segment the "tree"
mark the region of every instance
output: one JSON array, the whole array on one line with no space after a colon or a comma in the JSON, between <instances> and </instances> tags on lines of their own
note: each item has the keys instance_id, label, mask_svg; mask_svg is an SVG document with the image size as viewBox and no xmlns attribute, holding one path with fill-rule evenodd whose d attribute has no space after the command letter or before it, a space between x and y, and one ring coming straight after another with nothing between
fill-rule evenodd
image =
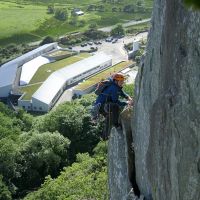
<instances>
[{"instance_id":1,"label":"tree","mask_svg":"<svg viewBox=\"0 0 200 200\"><path fill-rule=\"evenodd\" d=\"M0 174L0 200L12 200L12 197L10 192L8 188L4 182L3 183L3 178Z\"/></svg>"},{"instance_id":2,"label":"tree","mask_svg":"<svg viewBox=\"0 0 200 200\"><path fill-rule=\"evenodd\" d=\"M125 7L124 5L123 12L132 13L133 13L135 9L134 10L134 5L126 5Z\"/></svg>"},{"instance_id":3,"label":"tree","mask_svg":"<svg viewBox=\"0 0 200 200\"><path fill-rule=\"evenodd\" d=\"M46 36L40 44L41 47L42 45L55 42L55 39L54 38L50 36Z\"/></svg>"},{"instance_id":4,"label":"tree","mask_svg":"<svg viewBox=\"0 0 200 200\"><path fill-rule=\"evenodd\" d=\"M84 36L85 36L90 39L101 39L107 37L107 34L105 32L97 30L98 29L90 29L84 32Z\"/></svg>"},{"instance_id":5,"label":"tree","mask_svg":"<svg viewBox=\"0 0 200 200\"><path fill-rule=\"evenodd\" d=\"M125 33L125 31L121 24L118 24L116 27L111 30L111 35L114 36L118 36L126 34Z\"/></svg>"},{"instance_id":6,"label":"tree","mask_svg":"<svg viewBox=\"0 0 200 200\"><path fill-rule=\"evenodd\" d=\"M104 12L104 8L105 9L103 5L99 5L98 7L97 5L97 10L100 12Z\"/></svg>"},{"instance_id":7,"label":"tree","mask_svg":"<svg viewBox=\"0 0 200 200\"><path fill-rule=\"evenodd\" d=\"M82 154L77 154L77 158L75 163L68 167L65 167L61 174L58 178L54 179L48 176L45 181L41 188L35 192L31 193L25 197L25 200L46 199L54 200L55 199L94 199L92 198L99 199L108 199L107 168L106 156L107 156L106 152L107 146L104 142L100 142L102 143L94 150L95 154L93 157L89 156L88 153Z\"/></svg>"},{"instance_id":8,"label":"tree","mask_svg":"<svg viewBox=\"0 0 200 200\"><path fill-rule=\"evenodd\" d=\"M112 7L112 12L117 12L117 7Z\"/></svg>"},{"instance_id":9,"label":"tree","mask_svg":"<svg viewBox=\"0 0 200 200\"><path fill-rule=\"evenodd\" d=\"M55 10L54 5L48 5L47 12L49 14L54 14Z\"/></svg>"},{"instance_id":10,"label":"tree","mask_svg":"<svg viewBox=\"0 0 200 200\"><path fill-rule=\"evenodd\" d=\"M22 134L20 138L21 146L20 152L23 157L24 162L23 167L24 169L20 179L16 181L19 188L32 188L40 185L46 176L50 174L51 176L55 177L58 173L61 168L66 165L68 161L67 158L67 152L70 142L69 140L57 132L51 133L50 132L40 133L36 131L31 132Z\"/></svg>"},{"instance_id":11,"label":"tree","mask_svg":"<svg viewBox=\"0 0 200 200\"><path fill-rule=\"evenodd\" d=\"M136 4L138 6L142 6L142 1L140 0L138 0Z\"/></svg>"},{"instance_id":12,"label":"tree","mask_svg":"<svg viewBox=\"0 0 200 200\"><path fill-rule=\"evenodd\" d=\"M87 9L87 11L95 11L96 9L96 5L90 4Z\"/></svg>"},{"instance_id":13,"label":"tree","mask_svg":"<svg viewBox=\"0 0 200 200\"><path fill-rule=\"evenodd\" d=\"M69 151L70 161L74 161L75 157L76 154L80 152L89 152L91 153L92 148L96 145L100 138L100 134L102 129L99 126L99 124L96 125L92 124L90 115L89 110L90 109L86 108L77 101L70 103L68 102L57 107L57 109L53 111L48 113L44 118L43 120L43 124L39 126L43 131L47 131L52 132L57 131L67 138L71 141L71 143Z\"/></svg>"},{"instance_id":14,"label":"tree","mask_svg":"<svg viewBox=\"0 0 200 200\"><path fill-rule=\"evenodd\" d=\"M70 22L68 23L74 26L76 26L78 22L78 16L76 15L72 15L71 18Z\"/></svg>"},{"instance_id":15,"label":"tree","mask_svg":"<svg viewBox=\"0 0 200 200\"><path fill-rule=\"evenodd\" d=\"M64 21L68 18L68 14L66 9L62 9L58 8L60 9L56 9L55 14L55 18L59 20Z\"/></svg>"},{"instance_id":16,"label":"tree","mask_svg":"<svg viewBox=\"0 0 200 200\"><path fill-rule=\"evenodd\" d=\"M22 166L20 164L22 157L20 151L19 144L18 146L18 141L13 141L12 139L6 138L4 138L0 140L0 174L2 174L4 178L7 182L12 182L13 179L16 178L20 177L21 175Z\"/></svg>"}]
</instances>

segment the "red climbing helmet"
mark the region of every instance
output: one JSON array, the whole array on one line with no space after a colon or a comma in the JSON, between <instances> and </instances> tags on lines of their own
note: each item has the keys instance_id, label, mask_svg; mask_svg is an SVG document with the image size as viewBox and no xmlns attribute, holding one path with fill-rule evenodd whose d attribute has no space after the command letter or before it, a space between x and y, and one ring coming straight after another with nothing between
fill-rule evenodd
<instances>
[{"instance_id":1,"label":"red climbing helmet","mask_svg":"<svg viewBox=\"0 0 200 200\"><path fill-rule=\"evenodd\" d=\"M113 80L122 81L126 80L125 79L125 76L121 73L117 73L113 75Z\"/></svg>"}]
</instances>

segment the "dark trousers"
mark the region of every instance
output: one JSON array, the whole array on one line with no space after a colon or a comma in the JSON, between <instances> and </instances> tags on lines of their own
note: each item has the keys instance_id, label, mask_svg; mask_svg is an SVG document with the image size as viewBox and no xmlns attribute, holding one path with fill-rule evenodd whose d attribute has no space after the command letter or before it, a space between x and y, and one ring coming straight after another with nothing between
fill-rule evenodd
<instances>
[{"instance_id":1,"label":"dark trousers","mask_svg":"<svg viewBox=\"0 0 200 200\"><path fill-rule=\"evenodd\" d=\"M109 135L110 131L112 127L113 126L118 127L119 125L119 121L118 123L119 118L119 114L120 108L118 104L114 103L107 103L101 107L100 112L104 115L105 119L104 129L103 132L103 136L102 134L103 139L107 139Z\"/></svg>"}]
</instances>

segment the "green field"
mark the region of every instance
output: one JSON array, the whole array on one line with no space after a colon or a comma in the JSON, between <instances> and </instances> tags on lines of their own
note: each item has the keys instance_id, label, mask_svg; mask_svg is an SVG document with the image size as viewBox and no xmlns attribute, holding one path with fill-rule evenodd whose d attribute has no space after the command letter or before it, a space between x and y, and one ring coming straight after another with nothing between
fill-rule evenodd
<instances>
[{"instance_id":1,"label":"green field","mask_svg":"<svg viewBox=\"0 0 200 200\"><path fill-rule=\"evenodd\" d=\"M126 68L134 62L130 61L128 62L122 62L118 64L117 64L112 67L108 69L103 71L104 72L99 73L96 75L88 79L77 86L74 88L77 90L83 90L87 89L87 88L92 86L99 82L103 79L105 79L112 75L112 74L120 71Z\"/></svg>"},{"instance_id":2,"label":"green field","mask_svg":"<svg viewBox=\"0 0 200 200\"><path fill-rule=\"evenodd\" d=\"M38 5L27 5L19 4L8 2L0 1L0 25L1 29L0 34L0 39L12 36L12 35L19 34L30 33L31 36L33 31L40 27L39 26L49 18L52 17L46 13L46 6ZM34 36L39 38L37 39L41 39L41 38L38 34Z\"/></svg>"},{"instance_id":3,"label":"green field","mask_svg":"<svg viewBox=\"0 0 200 200\"><path fill-rule=\"evenodd\" d=\"M52 1L43 0L35 1L15 1L10 0L9 2L0 0L0 25L1 29L0 36L0 46L4 46L10 43L18 43L18 44L35 41L42 40L45 36L50 35L56 37L69 33L77 31L82 31L86 30L91 23L96 23L99 28L107 26L114 25L118 23L123 23L132 20L148 18L151 16L152 8L152 0L147 0L143 1L144 3L145 11L139 11L136 6L134 13L126 13L118 10L121 8L122 10L124 6L129 4L134 5L136 4L137 0L125 0L120 3L104 3L100 0L78 0L74 1L70 0L67 1L63 0L57 0L53 1L55 8L66 8L68 12L68 20L64 21L60 21L56 19L51 15L47 14L47 9L48 3L52 3ZM77 17L77 25L70 25L69 23L71 19L71 10L74 8L79 8L86 13L82 16ZM87 11L88 6L92 4L96 6L104 5L104 11L102 12L95 10L91 11ZM112 7L116 7L118 11L116 12L112 12ZM80 26L80 21L85 22Z\"/></svg>"}]
</instances>

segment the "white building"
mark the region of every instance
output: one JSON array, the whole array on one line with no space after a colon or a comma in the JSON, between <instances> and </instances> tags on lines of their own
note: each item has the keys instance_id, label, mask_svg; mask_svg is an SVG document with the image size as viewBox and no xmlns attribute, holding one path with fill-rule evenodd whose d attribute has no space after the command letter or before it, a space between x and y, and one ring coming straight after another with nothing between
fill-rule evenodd
<instances>
[{"instance_id":1,"label":"white building","mask_svg":"<svg viewBox=\"0 0 200 200\"><path fill-rule=\"evenodd\" d=\"M75 14L78 16L84 15L84 12L80 10L79 11L75 11Z\"/></svg>"},{"instance_id":2,"label":"white building","mask_svg":"<svg viewBox=\"0 0 200 200\"><path fill-rule=\"evenodd\" d=\"M134 52L139 50L139 40L134 40L133 43L133 50L132 51Z\"/></svg>"},{"instance_id":3,"label":"white building","mask_svg":"<svg viewBox=\"0 0 200 200\"><path fill-rule=\"evenodd\" d=\"M20 79L20 86L25 85L27 85L30 81L36 72L41 66L45 64L50 63L50 60L49 59L42 56L39 56L29 61L22 65L22 69Z\"/></svg>"},{"instance_id":4,"label":"white building","mask_svg":"<svg viewBox=\"0 0 200 200\"><path fill-rule=\"evenodd\" d=\"M57 48L57 43L50 43L52 44L47 44L42 46L23 55L7 63L3 64L0 68L0 98L3 97L8 97L13 87L17 73L18 68L22 66L23 64L28 62L33 59L45 53Z\"/></svg>"},{"instance_id":5,"label":"white building","mask_svg":"<svg viewBox=\"0 0 200 200\"><path fill-rule=\"evenodd\" d=\"M9 94L12 89L13 83L14 83L17 71L18 65L14 63L10 64L6 65L6 64L1 67L0 68L0 97L8 97Z\"/></svg>"},{"instance_id":6,"label":"white building","mask_svg":"<svg viewBox=\"0 0 200 200\"><path fill-rule=\"evenodd\" d=\"M65 67L55 72L49 76L49 77L35 93L33 94L32 99L32 110L35 111L41 111L46 112L50 110L54 105L66 87L67 86L79 81L96 73L112 65L112 60L111 56L109 56L101 52L95 55ZM25 104L24 106L22 102L19 104L24 108L28 110L28 109Z\"/></svg>"}]
</instances>

